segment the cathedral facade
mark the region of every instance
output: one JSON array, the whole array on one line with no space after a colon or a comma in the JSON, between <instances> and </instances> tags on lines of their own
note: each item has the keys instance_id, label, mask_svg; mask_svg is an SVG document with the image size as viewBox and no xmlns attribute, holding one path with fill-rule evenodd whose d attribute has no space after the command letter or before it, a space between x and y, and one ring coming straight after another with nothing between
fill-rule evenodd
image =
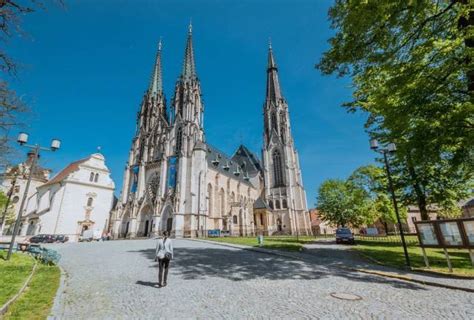
<instances>
[{"instance_id":1,"label":"cathedral facade","mask_svg":"<svg viewBox=\"0 0 474 320\"><path fill-rule=\"evenodd\" d=\"M173 97L168 107L162 85L161 41L158 49L149 87L144 96L137 117L137 126L125 170L121 196L112 216L112 230L115 238L130 238L155 236L166 230L176 237L196 237L219 233L231 235L280 234L307 234L311 232L306 199L298 157L292 137L287 103L281 92L276 64L271 46L268 55L266 98L263 106L264 122L262 161L242 144L231 157L206 142L204 126L204 107L201 97L201 88L195 65L191 25L187 37L183 67L175 86Z\"/></svg>"}]
</instances>

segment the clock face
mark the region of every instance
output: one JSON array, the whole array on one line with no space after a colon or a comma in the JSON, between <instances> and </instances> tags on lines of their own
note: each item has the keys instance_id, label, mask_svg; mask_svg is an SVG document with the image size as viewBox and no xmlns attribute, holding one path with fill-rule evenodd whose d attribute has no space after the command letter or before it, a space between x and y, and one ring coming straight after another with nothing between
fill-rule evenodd
<instances>
[{"instance_id":1,"label":"clock face","mask_svg":"<svg viewBox=\"0 0 474 320\"><path fill-rule=\"evenodd\" d=\"M148 196L154 201L156 198L158 191L160 182L160 178L158 174L156 173L150 177L148 182L147 187Z\"/></svg>"}]
</instances>

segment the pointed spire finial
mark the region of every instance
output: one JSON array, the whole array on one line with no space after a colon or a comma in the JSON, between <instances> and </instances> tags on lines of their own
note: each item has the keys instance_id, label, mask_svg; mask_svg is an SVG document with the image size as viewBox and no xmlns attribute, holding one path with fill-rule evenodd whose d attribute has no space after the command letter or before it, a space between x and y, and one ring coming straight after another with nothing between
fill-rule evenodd
<instances>
[{"instance_id":1,"label":"pointed spire finial","mask_svg":"<svg viewBox=\"0 0 474 320\"><path fill-rule=\"evenodd\" d=\"M192 34L192 18L190 18L190 20L188 28L188 33L191 34Z\"/></svg>"},{"instance_id":2,"label":"pointed spire finial","mask_svg":"<svg viewBox=\"0 0 474 320\"><path fill-rule=\"evenodd\" d=\"M271 42L269 44L268 56L267 75L267 99L275 100L276 99L281 99L282 97L278 76L278 71L277 67L273 53Z\"/></svg>"},{"instance_id":3,"label":"pointed spire finial","mask_svg":"<svg viewBox=\"0 0 474 320\"><path fill-rule=\"evenodd\" d=\"M160 39L158 43L158 48L156 56L155 64L153 70L149 88L149 93L153 95L157 95L157 94L162 92L162 75L161 60L162 40L160 36Z\"/></svg>"},{"instance_id":4,"label":"pointed spire finial","mask_svg":"<svg viewBox=\"0 0 474 320\"><path fill-rule=\"evenodd\" d=\"M186 44L185 55L184 59L182 75L184 78L188 78L196 76L194 57L192 41L192 24L190 21L189 30L189 31Z\"/></svg>"},{"instance_id":5,"label":"pointed spire finial","mask_svg":"<svg viewBox=\"0 0 474 320\"><path fill-rule=\"evenodd\" d=\"M269 50L272 50L272 46L271 37L269 37L268 46L269 46Z\"/></svg>"}]
</instances>

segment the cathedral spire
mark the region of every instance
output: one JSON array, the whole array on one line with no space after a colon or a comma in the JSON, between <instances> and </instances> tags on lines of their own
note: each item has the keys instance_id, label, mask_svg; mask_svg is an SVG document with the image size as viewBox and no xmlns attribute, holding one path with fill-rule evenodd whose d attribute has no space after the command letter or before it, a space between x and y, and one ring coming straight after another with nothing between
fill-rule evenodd
<instances>
[{"instance_id":1,"label":"cathedral spire","mask_svg":"<svg viewBox=\"0 0 474 320\"><path fill-rule=\"evenodd\" d=\"M149 92L151 95L155 96L162 93L163 92L162 81L162 75L161 58L162 42L160 37L160 40L158 44L158 48L154 67L150 83Z\"/></svg>"},{"instance_id":2,"label":"cathedral spire","mask_svg":"<svg viewBox=\"0 0 474 320\"><path fill-rule=\"evenodd\" d=\"M278 71L273 54L271 42L269 42L268 56L267 77L267 82L266 99L275 101L275 100L283 98L281 92L278 75Z\"/></svg>"},{"instance_id":3,"label":"cathedral spire","mask_svg":"<svg viewBox=\"0 0 474 320\"><path fill-rule=\"evenodd\" d=\"M196 74L193 49L192 40L192 25L190 22L189 27L189 29L188 34L184 60L182 74L183 78L189 78L194 77L197 75Z\"/></svg>"}]
</instances>

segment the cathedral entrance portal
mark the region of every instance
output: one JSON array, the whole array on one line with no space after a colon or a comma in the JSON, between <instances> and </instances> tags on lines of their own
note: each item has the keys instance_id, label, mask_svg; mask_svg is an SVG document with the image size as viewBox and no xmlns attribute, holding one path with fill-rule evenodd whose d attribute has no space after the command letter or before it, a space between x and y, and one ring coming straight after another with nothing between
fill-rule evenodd
<instances>
[{"instance_id":1,"label":"cathedral entrance portal","mask_svg":"<svg viewBox=\"0 0 474 320\"><path fill-rule=\"evenodd\" d=\"M150 229L152 218L152 211L151 207L147 205L142 209L139 218L139 223L137 235L139 237L148 237L150 234Z\"/></svg>"},{"instance_id":2,"label":"cathedral entrance portal","mask_svg":"<svg viewBox=\"0 0 474 320\"><path fill-rule=\"evenodd\" d=\"M167 205L163 210L161 217L160 230L161 231L166 231L171 232L173 228L173 224L172 209L170 205Z\"/></svg>"}]
</instances>

